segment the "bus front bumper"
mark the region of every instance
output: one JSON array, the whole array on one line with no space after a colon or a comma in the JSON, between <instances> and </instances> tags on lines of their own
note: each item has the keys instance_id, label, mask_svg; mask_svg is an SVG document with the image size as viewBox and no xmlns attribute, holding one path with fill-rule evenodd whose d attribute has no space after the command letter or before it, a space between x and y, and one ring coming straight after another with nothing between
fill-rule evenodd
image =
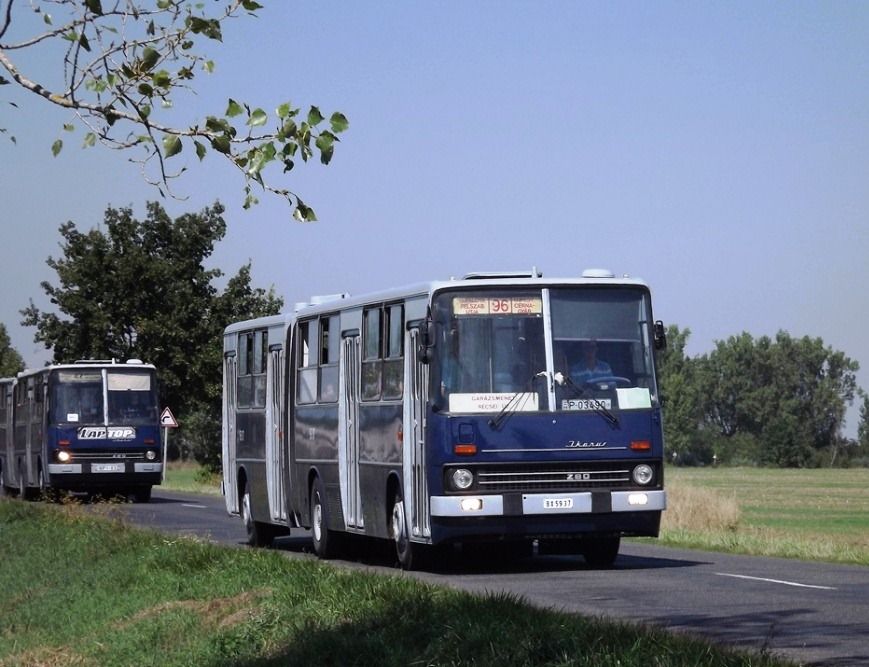
<instances>
[{"instance_id":1,"label":"bus front bumper","mask_svg":"<svg viewBox=\"0 0 869 667\"><path fill-rule=\"evenodd\" d=\"M666 508L666 492L662 490L644 491L593 492L571 493L528 493L450 496L432 496L430 505L432 517L466 518L483 517L588 514L653 511L658 513Z\"/></svg>"}]
</instances>

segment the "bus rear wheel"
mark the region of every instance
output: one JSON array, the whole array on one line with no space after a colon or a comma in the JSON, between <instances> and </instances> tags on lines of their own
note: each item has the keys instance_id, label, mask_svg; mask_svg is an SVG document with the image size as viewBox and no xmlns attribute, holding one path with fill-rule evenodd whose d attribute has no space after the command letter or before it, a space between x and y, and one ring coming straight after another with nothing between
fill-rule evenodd
<instances>
[{"instance_id":1,"label":"bus rear wheel","mask_svg":"<svg viewBox=\"0 0 869 667\"><path fill-rule=\"evenodd\" d=\"M319 477L315 477L312 485L310 499L310 518L313 547L314 552L320 559L330 559L334 557L337 535L328 528L329 518L328 511L325 501L325 496L322 483Z\"/></svg>"},{"instance_id":2,"label":"bus rear wheel","mask_svg":"<svg viewBox=\"0 0 869 667\"><path fill-rule=\"evenodd\" d=\"M260 522L254 520L252 514L251 497L249 484L245 481L241 505L241 516L245 529L247 538L246 540L247 544L253 547L266 547L271 545L273 537L270 525Z\"/></svg>"}]
</instances>

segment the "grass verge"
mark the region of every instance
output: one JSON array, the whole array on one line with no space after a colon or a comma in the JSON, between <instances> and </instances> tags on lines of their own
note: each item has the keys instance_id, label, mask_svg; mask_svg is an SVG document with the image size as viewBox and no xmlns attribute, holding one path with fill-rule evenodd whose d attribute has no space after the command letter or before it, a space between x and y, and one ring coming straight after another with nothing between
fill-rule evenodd
<instances>
[{"instance_id":1,"label":"grass verge","mask_svg":"<svg viewBox=\"0 0 869 667\"><path fill-rule=\"evenodd\" d=\"M666 545L728 552L865 565L869 565L869 469L828 469L792 470L753 468L671 468L667 468L668 510L663 514L661 535L658 542Z\"/></svg>"},{"instance_id":2,"label":"grass verge","mask_svg":"<svg viewBox=\"0 0 869 667\"><path fill-rule=\"evenodd\" d=\"M766 655L739 653L661 631L532 608L516 597L501 595L476 596L427 585L407 577L352 572L307 559L288 559L275 552L226 548L187 539L173 539L131 527L112 517L113 507L96 517L74 505L46 506L0 499L0 666L213 665L493 665L746 666L790 665Z\"/></svg>"}]
</instances>

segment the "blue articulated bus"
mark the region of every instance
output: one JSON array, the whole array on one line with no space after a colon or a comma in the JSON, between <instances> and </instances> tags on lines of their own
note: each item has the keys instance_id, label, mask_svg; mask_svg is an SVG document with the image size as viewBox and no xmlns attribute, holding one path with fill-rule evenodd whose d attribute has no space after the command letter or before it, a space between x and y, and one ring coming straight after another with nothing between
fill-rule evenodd
<instances>
[{"instance_id":1,"label":"blue articulated bus","mask_svg":"<svg viewBox=\"0 0 869 667\"><path fill-rule=\"evenodd\" d=\"M15 493L25 498L60 490L125 494L143 503L150 500L152 486L161 482L163 465L159 421L156 369L135 359L124 363L88 360L69 364L52 365L38 370L25 370L12 379L0 380L0 392L3 441L0 445L0 488L5 493Z\"/></svg>"},{"instance_id":2,"label":"blue articulated bus","mask_svg":"<svg viewBox=\"0 0 869 667\"><path fill-rule=\"evenodd\" d=\"M650 291L643 281L593 269L576 278L544 279L536 270L526 274L477 274L359 297L339 295L296 305L292 313L232 324L224 333L223 488L228 512L242 516L250 544L262 545L298 526L311 529L315 553L325 559L339 553L347 533L392 540L400 566L410 568L441 545L491 543L518 553L581 553L591 565L606 566L615 561L622 536L657 536L664 506L662 417L655 368L655 351L665 345L663 324L653 320Z\"/></svg>"}]
</instances>

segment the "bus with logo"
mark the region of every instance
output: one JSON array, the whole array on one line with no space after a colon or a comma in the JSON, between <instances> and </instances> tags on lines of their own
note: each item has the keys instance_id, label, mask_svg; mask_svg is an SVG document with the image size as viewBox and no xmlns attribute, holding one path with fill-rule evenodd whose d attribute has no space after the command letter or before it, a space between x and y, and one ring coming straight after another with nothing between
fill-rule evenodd
<instances>
[{"instance_id":1,"label":"bus with logo","mask_svg":"<svg viewBox=\"0 0 869 667\"><path fill-rule=\"evenodd\" d=\"M0 467L0 486L5 493L16 493L24 498L55 494L61 490L128 495L140 502L150 501L152 486L161 482L163 465L158 408L156 368L137 359L121 363L114 361L85 360L70 364L51 365L41 369L21 371L14 380L0 381L0 398L4 397L5 439Z\"/></svg>"},{"instance_id":2,"label":"bus with logo","mask_svg":"<svg viewBox=\"0 0 869 667\"><path fill-rule=\"evenodd\" d=\"M613 564L623 536L657 536L665 505L661 406L654 356L665 344L663 323L653 320L650 290L643 281L593 269L573 278L544 278L536 269L528 274L476 274L354 297L344 294L313 299L284 314L231 324L224 332L223 444L223 491L228 512L242 518L250 545L263 545L297 528L310 529L315 553L325 559L341 554L351 535L393 541L398 564L409 570L433 553L494 545L509 554L576 553L594 567Z\"/></svg>"}]
</instances>

